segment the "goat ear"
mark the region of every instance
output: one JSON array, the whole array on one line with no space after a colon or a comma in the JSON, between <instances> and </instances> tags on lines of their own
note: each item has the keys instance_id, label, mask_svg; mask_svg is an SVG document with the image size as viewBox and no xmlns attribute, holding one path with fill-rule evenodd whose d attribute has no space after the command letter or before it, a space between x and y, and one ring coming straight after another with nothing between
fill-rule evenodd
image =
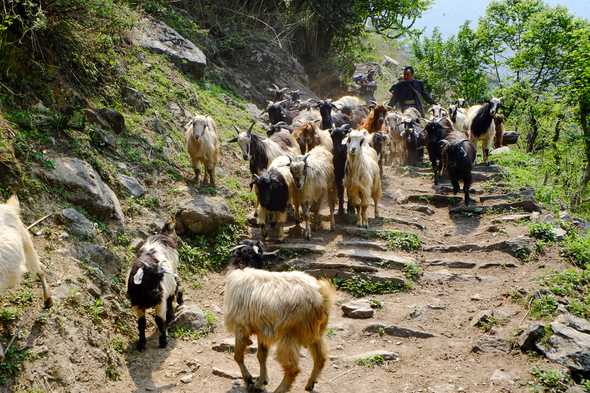
<instances>
[{"instance_id":1,"label":"goat ear","mask_svg":"<svg viewBox=\"0 0 590 393\"><path fill-rule=\"evenodd\" d=\"M20 203L18 198L16 194L14 194L7 200L6 204L10 206L12 206L18 209L20 209Z\"/></svg>"},{"instance_id":2,"label":"goat ear","mask_svg":"<svg viewBox=\"0 0 590 393\"><path fill-rule=\"evenodd\" d=\"M347 144L349 139L348 136L344 138L343 139L341 142L342 145L346 145Z\"/></svg>"},{"instance_id":3,"label":"goat ear","mask_svg":"<svg viewBox=\"0 0 590 393\"><path fill-rule=\"evenodd\" d=\"M133 280L134 284L139 285L142 283L143 275L144 277L144 272L143 268L139 268L133 277Z\"/></svg>"},{"instance_id":4,"label":"goat ear","mask_svg":"<svg viewBox=\"0 0 590 393\"><path fill-rule=\"evenodd\" d=\"M175 235L176 231L175 233L176 222L174 217L173 217L165 223L160 232L161 234L168 235Z\"/></svg>"}]
</instances>

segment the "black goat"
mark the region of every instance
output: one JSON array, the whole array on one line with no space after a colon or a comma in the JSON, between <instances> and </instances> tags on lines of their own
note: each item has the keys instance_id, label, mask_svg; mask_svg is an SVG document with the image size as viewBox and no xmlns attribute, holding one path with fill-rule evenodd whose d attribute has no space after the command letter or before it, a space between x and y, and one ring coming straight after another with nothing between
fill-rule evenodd
<instances>
[{"instance_id":1,"label":"black goat","mask_svg":"<svg viewBox=\"0 0 590 393\"><path fill-rule=\"evenodd\" d=\"M341 112L332 113L333 109L339 110L338 109L331 99L327 99L318 102L317 107L320 112L322 120L321 121L320 128L324 130L331 129L333 126L338 127L351 122L349 116Z\"/></svg>"},{"instance_id":2,"label":"black goat","mask_svg":"<svg viewBox=\"0 0 590 393\"><path fill-rule=\"evenodd\" d=\"M283 226L287 219L287 210L290 201L289 186L286 177L289 170L287 161L284 166L278 167L272 167L267 170L263 170L260 176L255 174L251 186L254 186L260 208L257 216L258 224L261 226L263 239L269 235L269 229L277 232L277 237L282 240L283 234Z\"/></svg>"},{"instance_id":3,"label":"black goat","mask_svg":"<svg viewBox=\"0 0 590 393\"><path fill-rule=\"evenodd\" d=\"M287 100L283 100L276 102L269 101L267 108L269 119L270 124L275 124L280 122L284 122L291 125L292 118L287 107L286 106Z\"/></svg>"},{"instance_id":4,"label":"black goat","mask_svg":"<svg viewBox=\"0 0 590 393\"><path fill-rule=\"evenodd\" d=\"M150 236L138 249L136 258L129 272L127 280L127 294L130 300L132 308L137 318L137 324L139 333L138 350L142 352L145 348L146 342L145 332L146 326L145 310L151 308L156 308L155 322L160 332L159 341L160 348L167 347L167 325L174 317L173 302L175 298L178 306L184 302L177 273L177 268L179 256L177 250L177 244L174 226L174 222L167 222L158 235Z\"/></svg>"},{"instance_id":5,"label":"black goat","mask_svg":"<svg viewBox=\"0 0 590 393\"><path fill-rule=\"evenodd\" d=\"M375 133L370 134L370 138L369 142L370 146L374 148L377 153L378 157L378 162L380 171L380 175L383 179L383 167L385 155L389 152L389 147L388 136L384 132L380 131L373 132Z\"/></svg>"},{"instance_id":6,"label":"black goat","mask_svg":"<svg viewBox=\"0 0 590 393\"><path fill-rule=\"evenodd\" d=\"M419 126L413 121L404 121L403 124L404 129L400 134L403 139L406 160L405 165L410 165L414 166L421 162L423 157L424 139Z\"/></svg>"},{"instance_id":7,"label":"black goat","mask_svg":"<svg viewBox=\"0 0 590 393\"><path fill-rule=\"evenodd\" d=\"M235 269L242 269L246 267L249 267L257 269L264 269L266 266L266 261L270 258L277 255L279 249L272 252L265 252L263 241L247 239L231 249L230 261L228 267Z\"/></svg>"},{"instance_id":8,"label":"black goat","mask_svg":"<svg viewBox=\"0 0 590 393\"><path fill-rule=\"evenodd\" d=\"M448 118L434 118L425 126L426 140L426 145L433 171L434 183L436 185L438 184L439 176L442 165L442 140L446 138L449 133L453 131L453 127Z\"/></svg>"},{"instance_id":9,"label":"black goat","mask_svg":"<svg viewBox=\"0 0 590 393\"><path fill-rule=\"evenodd\" d=\"M336 128L332 128L330 132L333 144L333 161L336 187L339 201L338 207L339 205L338 214L340 215L344 214L344 190L343 181L345 174L347 155L347 146L341 143L351 131L351 127L348 123L344 125Z\"/></svg>"},{"instance_id":10,"label":"black goat","mask_svg":"<svg viewBox=\"0 0 590 393\"><path fill-rule=\"evenodd\" d=\"M452 183L454 194L457 194L460 189L459 181L463 181L463 188L465 199L465 205L468 206L471 200L469 195L472 182L472 170L476 155L476 150L475 145L468 140L460 133L456 132L451 132L446 139L442 139L442 153L443 171L446 171Z\"/></svg>"}]
</instances>

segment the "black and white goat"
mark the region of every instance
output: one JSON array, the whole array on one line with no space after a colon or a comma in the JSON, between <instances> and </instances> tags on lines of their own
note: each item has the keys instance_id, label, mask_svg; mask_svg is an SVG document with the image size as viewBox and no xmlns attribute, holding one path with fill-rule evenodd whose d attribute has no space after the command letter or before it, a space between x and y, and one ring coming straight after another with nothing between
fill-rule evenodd
<instances>
[{"instance_id":1,"label":"black and white goat","mask_svg":"<svg viewBox=\"0 0 590 393\"><path fill-rule=\"evenodd\" d=\"M492 143L495 136L495 125L494 118L501 106L501 100L497 98L492 98L492 99L480 105L474 105L468 109L466 122L469 133L469 140L477 147L478 141L482 142L483 161L488 165L488 158Z\"/></svg>"},{"instance_id":2,"label":"black and white goat","mask_svg":"<svg viewBox=\"0 0 590 393\"><path fill-rule=\"evenodd\" d=\"M275 124L282 121L286 122L287 124L291 124L293 119L286 105L288 100L287 99L276 102L269 101L267 107L267 111L269 119L270 124Z\"/></svg>"},{"instance_id":3,"label":"black and white goat","mask_svg":"<svg viewBox=\"0 0 590 393\"><path fill-rule=\"evenodd\" d=\"M317 106L320 112L321 118L320 129L326 130L331 129L333 126L338 127L351 122L349 116L339 111L335 104L329 99L318 101ZM337 112L333 113L332 111L335 109Z\"/></svg>"},{"instance_id":4,"label":"black and white goat","mask_svg":"<svg viewBox=\"0 0 590 393\"><path fill-rule=\"evenodd\" d=\"M249 161L250 169L251 174L259 175L262 171L267 168L274 159L282 155L286 155L293 156L301 153L299 145L288 130L282 130L274 133L268 138L263 138L253 133L252 130L254 123L253 122L247 131L240 132L239 127L234 127L239 135L227 142L238 142L242 153L243 159Z\"/></svg>"},{"instance_id":5,"label":"black and white goat","mask_svg":"<svg viewBox=\"0 0 590 393\"><path fill-rule=\"evenodd\" d=\"M179 258L176 236L174 227L176 223L172 221L165 224L159 234L151 236L142 244L138 248L135 260L129 272L127 280L127 294L130 300L132 308L137 318L137 324L139 333L138 350L143 351L146 345L146 322L145 311L150 308L155 308L155 321L160 333L159 340L159 347L164 349L167 345L167 324L174 318L174 310L173 303L175 299L178 306L184 302L177 273L177 269Z\"/></svg>"}]
</instances>

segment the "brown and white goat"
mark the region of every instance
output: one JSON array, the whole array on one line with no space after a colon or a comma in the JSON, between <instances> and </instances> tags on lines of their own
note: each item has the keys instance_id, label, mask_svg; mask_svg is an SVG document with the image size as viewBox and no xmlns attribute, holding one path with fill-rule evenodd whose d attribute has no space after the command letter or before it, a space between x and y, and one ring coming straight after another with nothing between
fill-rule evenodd
<instances>
[{"instance_id":1,"label":"brown and white goat","mask_svg":"<svg viewBox=\"0 0 590 393\"><path fill-rule=\"evenodd\" d=\"M196 115L189 121L185 127L185 135L187 148L195 175L195 182L198 183L201 171L199 167L202 164L205 170L203 182L215 186L215 170L220 153L219 146L219 140L214 120L209 116Z\"/></svg>"},{"instance_id":2,"label":"brown and white goat","mask_svg":"<svg viewBox=\"0 0 590 393\"><path fill-rule=\"evenodd\" d=\"M277 344L277 359L283 368L284 377L273 393L284 393L289 391L299 371L299 352L302 345L310 351L314 364L312 372L305 386L305 391L312 391L327 359L327 347L324 337L335 292L333 286L326 280L319 280L303 272L271 272L250 268L253 263L242 255L257 254L260 258L255 258L255 267L264 252L261 247L255 244L244 243L235 249L241 253L234 259L225 278L224 301L224 316L226 329L235 335L234 359L238 364L243 378L249 388L263 389L268 383L267 359L269 350L273 344ZM256 334L258 345L257 355L260 366L260 376L255 382L244 362L245 350L252 342L249 338ZM244 253L245 248L259 248L248 253Z\"/></svg>"},{"instance_id":3,"label":"brown and white goat","mask_svg":"<svg viewBox=\"0 0 590 393\"><path fill-rule=\"evenodd\" d=\"M328 130L321 130L314 122L310 122L294 129L292 135L297 141L299 144L302 155L306 153L315 147L321 145L331 152L333 149L333 143Z\"/></svg>"}]
</instances>

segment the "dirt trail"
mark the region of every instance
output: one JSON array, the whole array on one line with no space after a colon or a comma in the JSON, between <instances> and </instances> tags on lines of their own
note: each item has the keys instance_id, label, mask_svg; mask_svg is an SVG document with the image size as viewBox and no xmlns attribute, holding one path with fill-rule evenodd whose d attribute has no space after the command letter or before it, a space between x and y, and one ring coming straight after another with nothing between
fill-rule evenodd
<instances>
[{"instance_id":1,"label":"dirt trail","mask_svg":"<svg viewBox=\"0 0 590 393\"><path fill-rule=\"evenodd\" d=\"M526 309L510 300L510 294L520 288L529 289L535 287L535 279L557 264L557 259L550 256L538 263L525 263L504 251L452 252L386 252L377 250L380 246L362 239L358 231L340 223L336 232L320 231L310 243L317 245L312 253L301 253L298 257L301 263L311 269L337 264L336 270L345 271L367 266L366 255L386 256L388 267L373 267L369 275L386 279L405 279L402 272L404 257L417 260L423 271L423 276L406 292L368 297L382 302L383 308L377 309L373 318L364 320L343 318L340 305L353 297L341 290L332 311L328 337L330 359L315 390L322 393L333 392L437 392L526 392L532 363L544 361L506 348L506 343L514 339L519 327L526 326ZM153 331L148 341L148 350L142 354L132 351L127 360L128 372L121 380L102 391L160 391L221 393L246 391L242 382L213 374L213 367L238 376L238 368L231 353L212 351L212 346L232 336L224 331L222 310L223 292L223 276L211 273L207 276L201 289L193 289L186 285L185 299L215 313L218 321L215 333L194 342L171 339L167 350L157 349L157 336ZM492 225L493 219L506 214L463 214L451 216L444 197L421 212L409 209L426 203L403 203L411 194L410 200L421 200L419 196L436 194L427 170L420 169L399 173L387 168L381 214L386 219L373 223L373 228L396 228L418 234L426 246L445 244L487 244L513 239L526 233L526 224L512 223ZM410 338L366 333L362 330L377 321L434 334L432 338ZM360 366L347 358L375 350L384 350L399 353L399 360L373 367ZM481 311L495 309L499 323L486 333L472 325L472 318ZM302 350L301 372L292 391L301 392L311 369L311 360L306 350ZM271 357L269 361L271 391L279 384L282 375L278 363ZM503 370L511 374L509 381L490 381L495 370ZM247 365L254 375L259 372L256 355L247 355ZM286 244L296 248L304 242L300 237L290 236ZM492 176L494 171L482 167L476 174L482 179ZM476 353L472 350L479 339L491 344ZM390 224L391 219L405 220L419 225ZM493 199L482 204L477 197L479 206L488 206L499 202ZM482 182L474 184L475 192L482 193Z\"/></svg>"}]
</instances>

